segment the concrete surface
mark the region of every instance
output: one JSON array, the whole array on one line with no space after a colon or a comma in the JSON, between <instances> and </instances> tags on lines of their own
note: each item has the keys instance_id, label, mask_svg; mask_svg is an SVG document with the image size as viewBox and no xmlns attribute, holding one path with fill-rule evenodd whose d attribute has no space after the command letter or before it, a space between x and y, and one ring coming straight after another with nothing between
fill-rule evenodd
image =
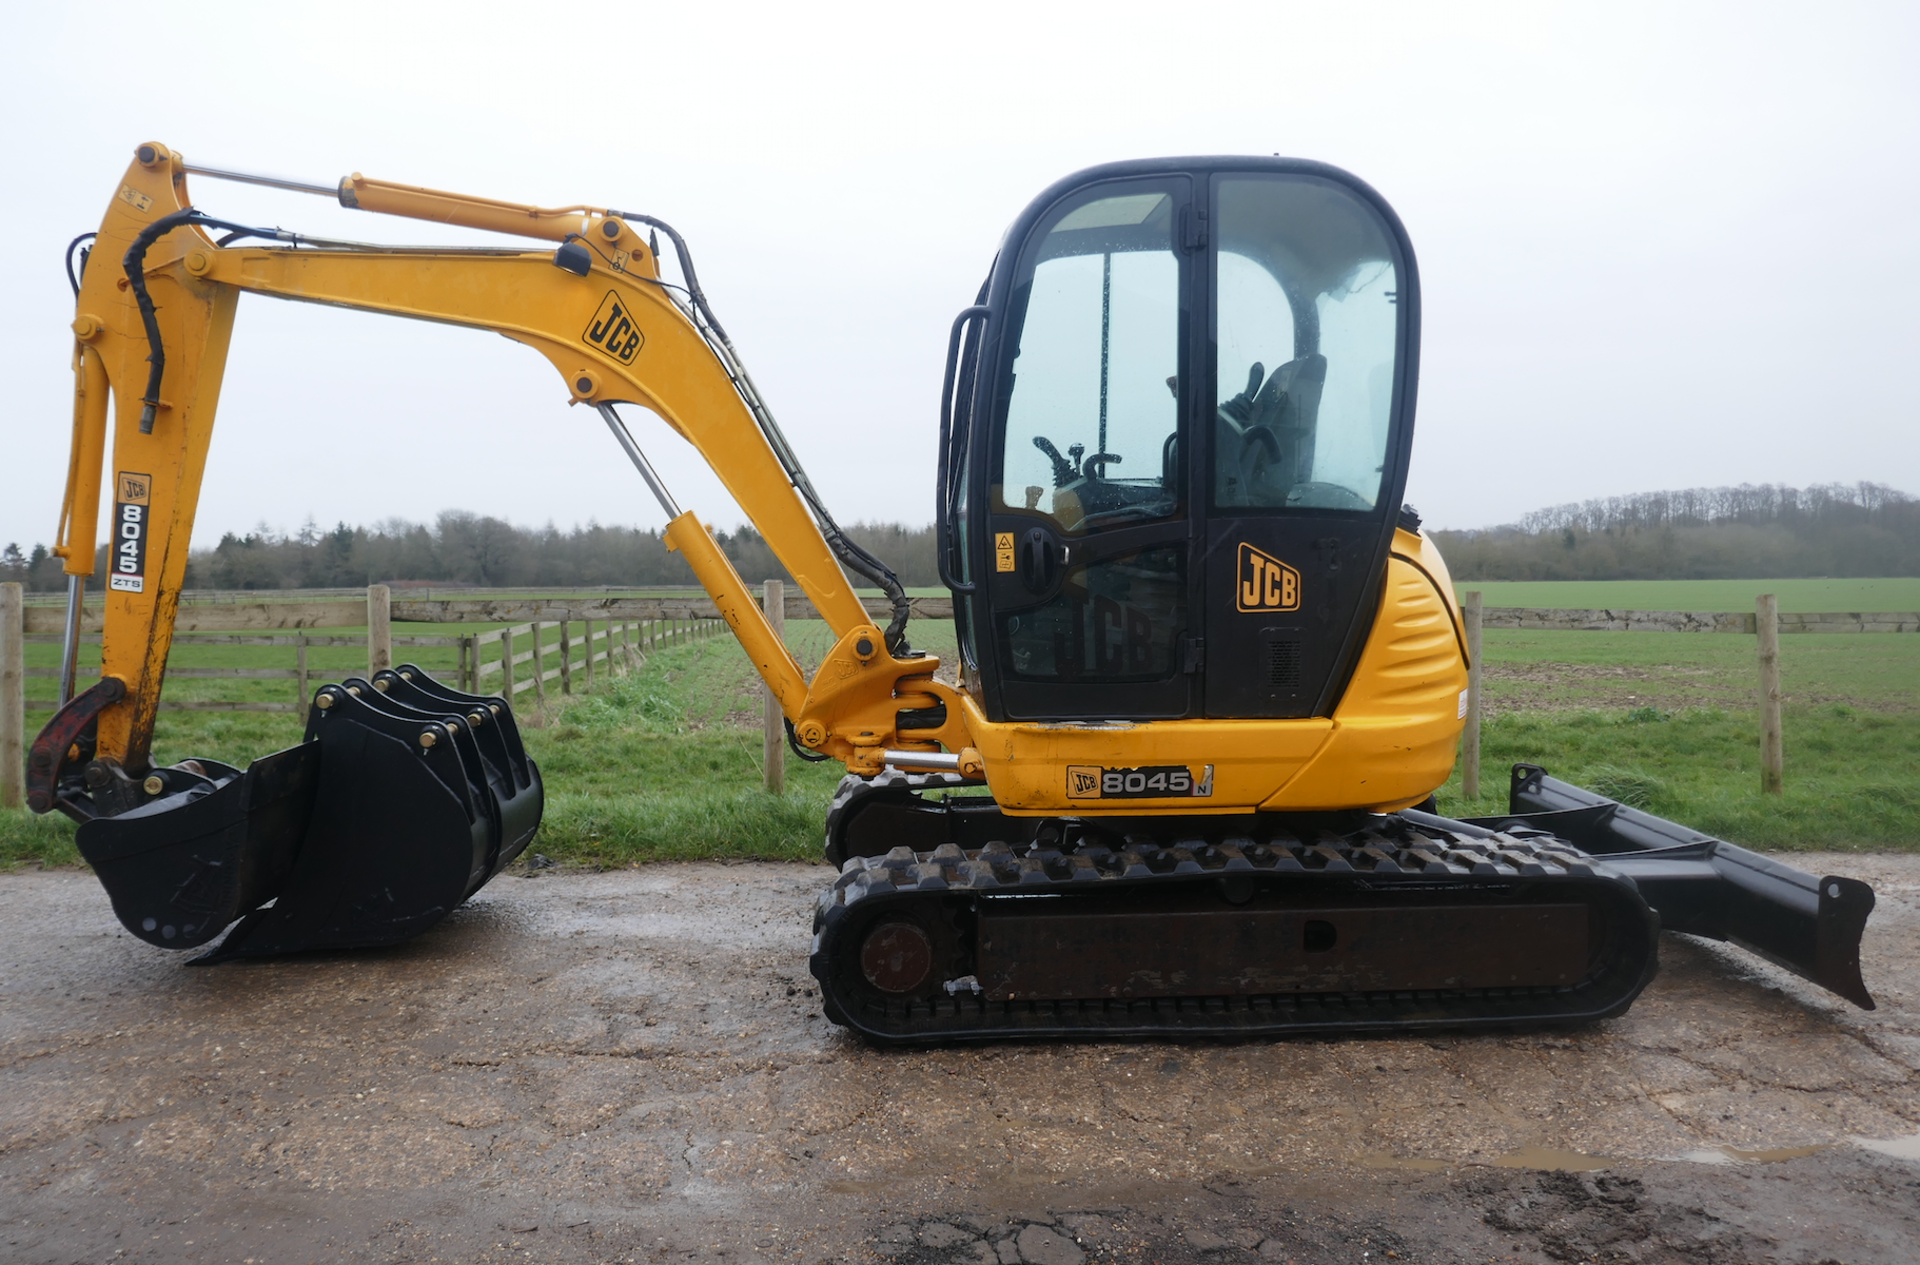
<instances>
[{"instance_id":1,"label":"concrete surface","mask_svg":"<svg viewBox=\"0 0 1920 1265\"><path fill-rule=\"evenodd\" d=\"M1881 897L1867 934L1865 975L1882 1008L1864 1013L1737 952L1669 935L1660 978L1622 1019L1561 1034L872 1051L824 1022L805 966L811 899L830 871L796 865L678 865L611 873L503 877L432 933L398 950L197 968L123 934L91 876L68 872L1 875L0 1261L161 1261L872 1261L1080 1265L1083 1261L1353 1261L1914 1262L1920 1252L1920 856L1798 856L1793 864L1870 880Z\"/></svg>"}]
</instances>

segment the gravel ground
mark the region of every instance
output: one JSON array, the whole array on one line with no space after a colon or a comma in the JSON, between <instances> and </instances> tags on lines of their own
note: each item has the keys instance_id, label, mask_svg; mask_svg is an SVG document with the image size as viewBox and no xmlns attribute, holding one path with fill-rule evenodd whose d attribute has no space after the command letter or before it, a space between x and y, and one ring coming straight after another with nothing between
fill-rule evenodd
<instances>
[{"instance_id":1,"label":"gravel ground","mask_svg":"<svg viewBox=\"0 0 1920 1265\"><path fill-rule=\"evenodd\" d=\"M1061 1265L1108 1261L1175 1262L1903 1262L1920 1256L1920 856L1795 855L1792 864L1866 878L1881 894L1866 940L1866 976L1882 1008L1862 1013L1738 952L1669 935L1659 978L1626 1017L1572 1033L872 1051L823 1021L805 966L811 898L830 873L816 866L705 864L501 879L430 934L398 950L197 968L122 934L92 877L71 871L1 875L0 1258L8 1262L151 1261L841 1261Z\"/></svg>"}]
</instances>

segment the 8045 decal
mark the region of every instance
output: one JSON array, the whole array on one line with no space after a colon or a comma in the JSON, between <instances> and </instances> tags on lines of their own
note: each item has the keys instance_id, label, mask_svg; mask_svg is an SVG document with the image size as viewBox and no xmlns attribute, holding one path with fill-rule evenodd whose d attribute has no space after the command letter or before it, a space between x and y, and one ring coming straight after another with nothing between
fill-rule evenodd
<instances>
[{"instance_id":1,"label":"8045 decal","mask_svg":"<svg viewBox=\"0 0 1920 1265\"><path fill-rule=\"evenodd\" d=\"M1187 765L1144 766L1124 768L1097 766L1068 766L1066 773L1068 799L1131 799L1211 797L1214 767L1208 764L1197 774Z\"/></svg>"},{"instance_id":2,"label":"8045 decal","mask_svg":"<svg viewBox=\"0 0 1920 1265\"><path fill-rule=\"evenodd\" d=\"M109 585L110 591L144 593L148 522L151 499L151 478L147 473L117 472Z\"/></svg>"}]
</instances>

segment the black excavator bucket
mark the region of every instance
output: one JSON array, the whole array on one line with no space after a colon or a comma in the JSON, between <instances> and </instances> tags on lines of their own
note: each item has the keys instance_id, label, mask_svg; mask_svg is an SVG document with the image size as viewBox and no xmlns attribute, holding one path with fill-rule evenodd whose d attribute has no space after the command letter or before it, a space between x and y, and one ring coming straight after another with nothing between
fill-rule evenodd
<instances>
[{"instance_id":1,"label":"black excavator bucket","mask_svg":"<svg viewBox=\"0 0 1920 1265\"><path fill-rule=\"evenodd\" d=\"M1564 839L1631 878L1666 930L1731 942L1868 1010L1876 1008L1861 975L1860 948L1865 925L1877 898L1868 883L1835 875L1816 876L1549 776L1543 767L1521 763L1512 766L1509 815L1471 819L1472 824L1507 833L1543 832Z\"/></svg>"},{"instance_id":2,"label":"black excavator bucket","mask_svg":"<svg viewBox=\"0 0 1920 1265\"><path fill-rule=\"evenodd\" d=\"M208 944L237 919L239 924L199 962L397 943L430 927L512 862L530 842L540 822L544 793L537 768L526 754L507 701L447 689L412 664L317 690L304 742L239 769L210 760L191 760L154 772L165 792L135 810L82 822L76 842L104 885L123 924L138 937L160 947L187 949Z\"/></svg>"}]
</instances>

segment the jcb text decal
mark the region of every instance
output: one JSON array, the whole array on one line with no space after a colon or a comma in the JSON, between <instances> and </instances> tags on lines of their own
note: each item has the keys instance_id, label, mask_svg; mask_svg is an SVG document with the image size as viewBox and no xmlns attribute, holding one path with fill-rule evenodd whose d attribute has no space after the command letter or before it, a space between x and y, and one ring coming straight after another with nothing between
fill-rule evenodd
<instances>
[{"instance_id":1,"label":"jcb text decal","mask_svg":"<svg viewBox=\"0 0 1920 1265\"><path fill-rule=\"evenodd\" d=\"M1301 576L1296 569L1243 542L1238 549L1237 609L1243 612L1295 611L1301 607Z\"/></svg>"},{"instance_id":2,"label":"jcb text decal","mask_svg":"<svg viewBox=\"0 0 1920 1265\"><path fill-rule=\"evenodd\" d=\"M616 291L609 291L583 335L583 341L613 357L623 364L631 364L644 343L644 335L637 325L623 298Z\"/></svg>"},{"instance_id":3,"label":"jcb text decal","mask_svg":"<svg viewBox=\"0 0 1920 1265\"><path fill-rule=\"evenodd\" d=\"M145 559L152 479L147 474L120 472L116 478L116 488L110 590L139 593L144 591Z\"/></svg>"},{"instance_id":4,"label":"jcb text decal","mask_svg":"<svg viewBox=\"0 0 1920 1265\"><path fill-rule=\"evenodd\" d=\"M1099 766L1067 766L1067 797L1073 799L1211 797L1214 767L1207 764L1197 779L1187 765L1110 768Z\"/></svg>"}]
</instances>

